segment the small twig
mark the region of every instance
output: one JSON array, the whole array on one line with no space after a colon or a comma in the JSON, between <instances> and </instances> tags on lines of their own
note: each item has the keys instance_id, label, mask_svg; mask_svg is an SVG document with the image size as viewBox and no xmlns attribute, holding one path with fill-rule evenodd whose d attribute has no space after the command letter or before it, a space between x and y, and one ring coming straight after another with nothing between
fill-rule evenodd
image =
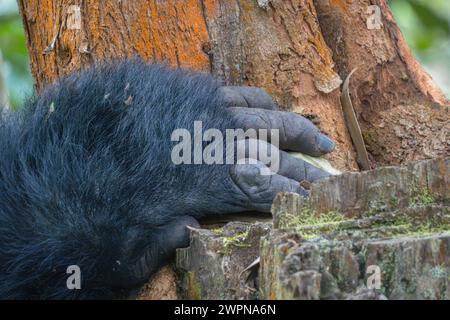
<instances>
[{"instance_id":1,"label":"small twig","mask_svg":"<svg viewBox=\"0 0 450 320\"><path fill-rule=\"evenodd\" d=\"M371 169L366 148L359 124L356 116L350 96L349 91L349 85L350 79L352 75L357 69L355 68L348 76L345 81L343 85L342 93L341 98L341 102L342 108L348 129L352 140L356 150L358 164L362 170L369 170Z\"/></svg>"}]
</instances>

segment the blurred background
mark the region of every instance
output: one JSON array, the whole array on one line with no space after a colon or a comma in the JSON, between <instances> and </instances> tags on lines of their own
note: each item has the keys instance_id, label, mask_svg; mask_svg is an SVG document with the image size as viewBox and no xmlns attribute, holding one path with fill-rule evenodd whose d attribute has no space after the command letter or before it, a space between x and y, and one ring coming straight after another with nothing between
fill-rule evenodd
<instances>
[{"instance_id":1,"label":"blurred background","mask_svg":"<svg viewBox=\"0 0 450 320\"><path fill-rule=\"evenodd\" d=\"M450 0L390 0L390 4L398 23L404 34L409 45L413 50L416 56L448 96L450 96ZM31 76L24 32L18 11L16 0L0 0L0 104L6 102L14 109L20 106L24 98L31 94L33 89L33 80Z\"/></svg>"}]
</instances>

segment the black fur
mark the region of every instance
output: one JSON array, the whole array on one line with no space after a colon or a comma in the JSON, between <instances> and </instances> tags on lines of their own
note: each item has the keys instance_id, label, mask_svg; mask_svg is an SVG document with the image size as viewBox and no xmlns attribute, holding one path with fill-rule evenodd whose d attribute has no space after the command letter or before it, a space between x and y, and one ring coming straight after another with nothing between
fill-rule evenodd
<instances>
[{"instance_id":1,"label":"black fur","mask_svg":"<svg viewBox=\"0 0 450 320\"><path fill-rule=\"evenodd\" d=\"M217 91L219 84L209 76L180 70L172 71L162 65L148 65L136 59L97 66L64 78L32 100L20 112L2 112L0 129L0 299L34 298L44 299L61 298L111 298L122 292L123 283L138 284L141 279L136 279L129 269L146 251L157 257L164 249L163 227L185 214L198 218L209 212L217 212L217 199L223 192L215 182L230 179L222 166L174 166L170 160L171 147L170 137L174 129L185 128L192 130L194 121L202 120L204 128L234 128L234 123ZM82 272L82 290L68 290L66 286L66 268L70 265L79 265Z\"/></svg>"}]
</instances>

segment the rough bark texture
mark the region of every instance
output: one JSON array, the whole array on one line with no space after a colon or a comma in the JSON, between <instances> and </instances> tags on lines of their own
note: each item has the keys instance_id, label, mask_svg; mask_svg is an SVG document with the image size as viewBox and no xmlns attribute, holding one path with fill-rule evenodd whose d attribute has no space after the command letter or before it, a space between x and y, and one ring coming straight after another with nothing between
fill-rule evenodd
<instances>
[{"instance_id":1,"label":"rough bark texture","mask_svg":"<svg viewBox=\"0 0 450 320\"><path fill-rule=\"evenodd\" d=\"M277 299L450 299L450 189L450 159L440 159L412 163L406 167L389 167L363 173L349 173L323 181L314 185L311 198L307 201L295 194L279 195L273 204L274 229L261 243L260 298ZM378 267L381 275L379 288L370 290L370 276L369 265Z\"/></svg>"},{"instance_id":2,"label":"rough bark texture","mask_svg":"<svg viewBox=\"0 0 450 320\"><path fill-rule=\"evenodd\" d=\"M192 233L191 248L179 250L177 254L177 265L183 280L181 287L182 296L191 299L237 299L241 298L278 299L450 299L450 188L450 158L415 162L403 167L387 167L361 173L348 173L328 179L312 185L311 197L307 200L296 194L280 194L275 201L272 209L274 224L231 223L220 229L210 230L198 230ZM259 276L255 281L245 283L246 273L241 273L257 256L261 258ZM379 288L371 278L374 272L371 268L378 268L380 277Z\"/></svg>"},{"instance_id":3,"label":"rough bark texture","mask_svg":"<svg viewBox=\"0 0 450 320\"><path fill-rule=\"evenodd\" d=\"M206 20L210 37L210 55L212 63L212 71L225 79L227 84L247 84L265 88L283 108L317 118L322 129L338 142L337 150L331 158L335 166L343 170L356 169L356 164L351 143L339 104L339 87L342 81L334 70L334 64L330 50L327 46L321 33L315 9L311 1L306 0L286 1L269 1L265 7L256 1L241 0L237 1L204 1L207 13Z\"/></svg>"},{"instance_id":4,"label":"rough bark texture","mask_svg":"<svg viewBox=\"0 0 450 320\"><path fill-rule=\"evenodd\" d=\"M118 57L127 57L138 55L148 60L165 61L171 65L211 72L224 80L225 84L252 85L264 88L271 93L282 107L313 117L320 122L320 128L338 142L337 151L330 157L336 167L343 170L357 170L352 145L344 121L339 102L341 80L333 68L332 52L326 44L321 32L315 9L311 0L271 1L267 6L259 5L256 0L223 1L215 0L121 1L57 0L24 1L19 1L27 34L33 72L39 89L63 75L97 61Z\"/></svg>"},{"instance_id":5,"label":"rough bark texture","mask_svg":"<svg viewBox=\"0 0 450 320\"><path fill-rule=\"evenodd\" d=\"M178 278L172 266L166 266L151 278L149 282L145 285L135 297L131 297L139 300L175 300L179 298L177 291L177 286Z\"/></svg>"},{"instance_id":6,"label":"rough bark texture","mask_svg":"<svg viewBox=\"0 0 450 320\"><path fill-rule=\"evenodd\" d=\"M338 73L343 79L356 67L350 87L354 105L361 124L365 141L375 163L382 165L394 165L416 160L448 155L450 154L450 102L414 58L395 22L386 0L314 0L323 34L327 43L332 50ZM379 12L379 21L370 19L376 19ZM376 9L375 4L380 10Z\"/></svg>"},{"instance_id":7,"label":"rough bark texture","mask_svg":"<svg viewBox=\"0 0 450 320\"><path fill-rule=\"evenodd\" d=\"M269 232L271 224L259 223L252 224L241 222L232 222L222 227L211 230L201 229L192 232L190 247L186 249L178 249L176 263L181 275L180 280L180 297L187 299L256 299L258 291L258 286L254 279L246 281L249 274L244 271L259 255L259 243L261 238Z\"/></svg>"}]
</instances>

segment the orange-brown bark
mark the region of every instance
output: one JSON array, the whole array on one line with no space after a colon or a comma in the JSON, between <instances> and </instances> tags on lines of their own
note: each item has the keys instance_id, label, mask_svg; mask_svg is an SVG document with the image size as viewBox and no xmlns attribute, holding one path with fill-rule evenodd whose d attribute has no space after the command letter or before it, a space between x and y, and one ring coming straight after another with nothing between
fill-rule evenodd
<instances>
[{"instance_id":1,"label":"orange-brown bark","mask_svg":"<svg viewBox=\"0 0 450 320\"><path fill-rule=\"evenodd\" d=\"M226 84L247 84L265 88L284 108L314 117L319 120L321 129L337 141L337 150L330 158L335 166L344 170L357 169L352 146L339 105L339 86L342 81L335 71L331 52L322 36L312 0L296 0L290 1L272 0L266 8L259 6L257 1L241 0L200 0L138 1L49 0L23 1L19 2L27 34L32 66L38 89L64 75L94 62L117 57L127 57L138 55L148 60L165 61L171 65L211 72L223 79Z\"/></svg>"},{"instance_id":2,"label":"orange-brown bark","mask_svg":"<svg viewBox=\"0 0 450 320\"><path fill-rule=\"evenodd\" d=\"M27 35L33 73L39 89L63 75L97 61L117 57L129 57L138 55L148 60L154 59L159 61L164 60L171 64L205 71L209 69L209 59L201 48L209 40L201 6L198 0L137 1L51 0L36 0L32 1L20 0L19 3Z\"/></svg>"},{"instance_id":3,"label":"orange-brown bark","mask_svg":"<svg viewBox=\"0 0 450 320\"><path fill-rule=\"evenodd\" d=\"M359 1L347 0L314 0L325 39L333 52L333 57L340 75L344 79L354 68L358 68L352 78L350 89L355 108L358 115L367 147L377 165L389 165L402 164L410 161L450 155L450 126L449 101L413 56L395 22L386 0L363 0ZM368 20L377 15L376 9L379 14L379 25L369 25Z\"/></svg>"}]
</instances>

